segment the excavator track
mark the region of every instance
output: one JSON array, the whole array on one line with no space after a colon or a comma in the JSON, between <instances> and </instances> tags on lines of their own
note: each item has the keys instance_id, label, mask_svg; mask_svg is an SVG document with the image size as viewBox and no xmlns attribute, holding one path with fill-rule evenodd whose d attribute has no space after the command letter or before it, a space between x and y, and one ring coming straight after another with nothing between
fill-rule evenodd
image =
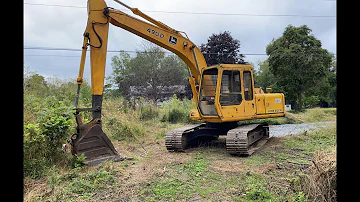
<instances>
[{"instance_id":1,"label":"excavator track","mask_svg":"<svg viewBox=\"0 0 360 202\"><path fill-rule=\"evenodd\" d=\"M269 129L268 124L254 124L242 125L233 127L224 125L212 126L207 126L206 124L192 125L188 125L181 128L176 129L169 131L166 135L165 140L165 144L168 151L177 152L184 151L188 144L193 140L198 137L217 137L213 134L222 135L226 135L226 148L228 152L232 155L242 155L249 156L266 143L269 137Z\"/></svg>"},{"instance_id":2,"label":"excavator track","mask_svg":"<svg viewBox=\"0 0 360 202\"><path fill-rule=\"evenodd\" d=\"M232 129L228 131L226 138L226 148L228 152L229 153L233 155L250 155L266 143L269 137L269 132L268 125L266 124L251 124L247 125L239 126L236 128Z\"/></svg>"},{"instance_id":3,"label":"excavator track","mask_svg":"<svg viewBox=\"0 0 360 202\"><path fill-rule=\"evenodd\" d=\"M180 151L184 151L185 148L188 143L187 132L191 132L192 131L198 127L202 125L203 124L200 124L196 125L189 125L176 129L169 131L166 135L165 140L165 144L168 151L175 151L173 152Z\"/></svg>"}]
</instances>

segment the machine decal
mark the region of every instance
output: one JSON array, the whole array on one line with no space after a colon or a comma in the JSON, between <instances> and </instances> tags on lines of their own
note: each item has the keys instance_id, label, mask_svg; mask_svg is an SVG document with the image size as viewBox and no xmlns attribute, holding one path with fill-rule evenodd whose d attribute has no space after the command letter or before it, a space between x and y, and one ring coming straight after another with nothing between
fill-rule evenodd
<instances>
[{"instance_id":1,"label":"machine decal","mask_svg":"<svg viewBox=\"0 0 360 202\"><path fill-rule=\"evenodd\" d=\"M176 45L177 43L177 38L172 36L170 36L169 41L170 44Z\"/></svg>"},{"instance_id":2,"label":"machine decal","mask_svg":"<svg viewBox=\"0 0 360 202\"><path fill-rule=\"evenodd\" d=\"M275 101L275 103L281 103L281 98L276 98Z\"/></svg>"}]
</instances>

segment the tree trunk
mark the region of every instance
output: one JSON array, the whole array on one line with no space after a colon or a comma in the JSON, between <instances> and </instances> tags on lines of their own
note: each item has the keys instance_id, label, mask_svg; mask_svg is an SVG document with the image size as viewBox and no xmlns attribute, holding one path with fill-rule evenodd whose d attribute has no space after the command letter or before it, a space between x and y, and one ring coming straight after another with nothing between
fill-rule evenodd
<instances>
[{"instance_id":1,"label":"tree trunk","mask_svg":"<svg viewBox=\"0 0 360 202\"><path fill-rule=\"evenodd\" d=\"M301 111L302 109L303 104L302 97L302 93L300 92L298 92L298 98L297 107L297 111Z\"/></svg>"}]
</instances>

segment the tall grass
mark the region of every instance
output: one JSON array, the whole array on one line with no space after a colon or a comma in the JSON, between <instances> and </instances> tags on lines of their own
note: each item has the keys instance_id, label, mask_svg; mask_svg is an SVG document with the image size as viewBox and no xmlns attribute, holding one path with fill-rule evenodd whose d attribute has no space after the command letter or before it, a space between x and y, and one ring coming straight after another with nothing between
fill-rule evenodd
<instances>
[{"instance_id":1,"label":"tall grass","mask_svg":"<svg viewBox=\"0 0 360 202\"><path fill-rule=\"evenodd\" d=\"M161 121L165 122L176 123L197 123L197 121L193 121L189 118L189 114L191 110L196 109L195 103L191 102L193 101L187 99L181 100L176 97L176 95L174 95L172 99L168 102L164 102L161 106L162 110L162 116Z\"/></svg>"}]
</instances>

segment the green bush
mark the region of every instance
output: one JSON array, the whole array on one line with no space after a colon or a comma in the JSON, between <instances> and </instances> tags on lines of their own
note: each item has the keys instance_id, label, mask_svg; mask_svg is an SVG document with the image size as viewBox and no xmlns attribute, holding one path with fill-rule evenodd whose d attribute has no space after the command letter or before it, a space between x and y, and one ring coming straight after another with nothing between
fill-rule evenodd
<instances>
[{"instance_id":1,"label":"green bush","mask_svg":"<svg viewBox=\"0 0 360 202\"><path fill-rule=\"evenodd\" d=\"M142 125L137 124L129 123L125 121L121 121L114 117L106 120L106 128L103 129L106 130L110 137L117 140L128 140L126 141L132 140L136 140L138 136L139 137L140 137L144 136L145 132L144 127L143 129Z\"/></svg>"},{"instance_id":2,"label":"green bush","mask_svg":"<svg viewBox=\"0 0 360 202\"><path fill-rule=\"evenodd\" d=\"M63 155L62 144L66 142L66 140L69 136L69 132L70 126L74 124L74 122L71 108L66 106L61 101L56 101L55 97L49 97L39 104L38 109L34 111L36 118L35 123L28 123L24 125L24 136L23 140L24 158L24 175L36 178L41 177L42 173L47 166L52 165L62 160L66 160L66 156Z\"/></svg>"},{"instance_id":3,"label":"green bush","mask_svg":"<svg viewBox=\"0 0 360 202\"><path fill-rule=\"evenodd\" d=\"M181 100L177 98L175 94L174 94L173 98L169 101L168 102L164 102L161 107L162 107L163 115L161 119L162 122L179 123L195 123L189 118L189 114L192 109L196 109L196 107L192 102L191 100L186 100L188 99Z\"/></svg>"},{"instance_id":4,"label":"green bush","mask_svg":"<svg viewBox=\"0 0 360 202\"><path fill-rule=\"evenodd\" d=\"M48 167L49 163L46 158L47 148L45 143L48 141L46 136L42 133L41 129L40 124L27 124L24 128L23 148L24 160L23 158L24 170L24 176L29 176L32 178L37 178L41 177L44 170Z\"/></svg>"},{"instance_id":5,"label":"green bush","mask_svg":"<svg viewBox=\"0 0 360 202\"><path fill-rule=\"evenodd\" d=\"M159 111L158 107L155 106L150 104L141 104L141 106L139 108L139 119L142 120L151 120L157 118L159 115Z\"/></svg>"},{"instance_id":6,"label":"green bush","mask_svg":"<svg viewBox=\"0 0 360 202\"><path fill-rule=\"evenodd\" d=\"M319 104L320 101L319 96L314 96L314 95L312 96L304 97L303 100L305 106L313 107Z\"/></svg>"}]
</instances>

